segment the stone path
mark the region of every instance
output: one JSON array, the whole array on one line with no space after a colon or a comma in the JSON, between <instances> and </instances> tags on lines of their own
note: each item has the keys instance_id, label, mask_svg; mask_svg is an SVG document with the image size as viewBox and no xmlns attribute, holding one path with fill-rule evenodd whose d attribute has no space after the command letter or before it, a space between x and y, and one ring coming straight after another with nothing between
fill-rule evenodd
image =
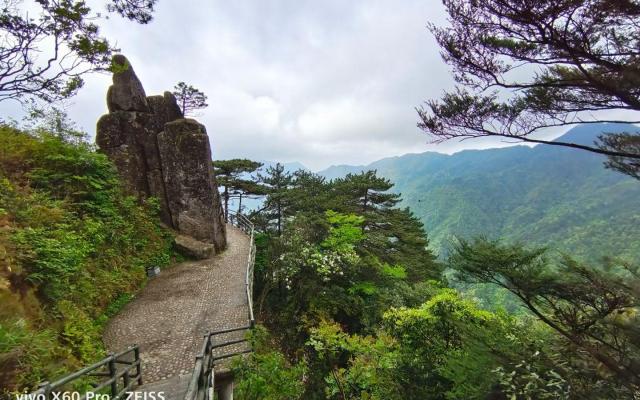
<instances>
[{"instance_id":1,"label":"stone path","mask_svg":"<svg viewBox=\"0 0 640 400\"><path fill-rule=\"evenodd\" d=\"M193 368L196 354L200 351L205 332L248 325L248 308L245 287L246 266L249 252L249 238L241 230L227 224L228 250L208 260L185 262L163 271L159 276L151 280L138 296L110 321L105 330L103 338L108 350L116 352L134 343L140 345L144 384L154 382L181 375L190 374Z\"/></svg>"}]
</instances>

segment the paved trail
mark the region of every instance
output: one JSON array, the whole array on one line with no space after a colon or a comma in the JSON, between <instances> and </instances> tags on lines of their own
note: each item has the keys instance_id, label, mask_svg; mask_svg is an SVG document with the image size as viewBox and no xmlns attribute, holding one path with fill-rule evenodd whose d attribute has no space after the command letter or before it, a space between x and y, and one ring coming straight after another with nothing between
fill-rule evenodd
<instances>
[{"instance_id":1,"label":"paved trail","mask_svg":"<svg viewBox=\"0 0 640 400\"><path fill-rule=\"evenodd\" d=\"M248 324L248 308L245 287L245 277L249 246L249 238L241 230L227 224L228 250L208 260L183 263L163 271L157 278L151 280L138 296L110 321L104 333L104 340L108 349L115 352L135 343L140 346L143 366L143 380L148 383L190 373L193 369L196 353L200 351L204 334L208 331L240 326Z\"/></svg>"}]
</instances>

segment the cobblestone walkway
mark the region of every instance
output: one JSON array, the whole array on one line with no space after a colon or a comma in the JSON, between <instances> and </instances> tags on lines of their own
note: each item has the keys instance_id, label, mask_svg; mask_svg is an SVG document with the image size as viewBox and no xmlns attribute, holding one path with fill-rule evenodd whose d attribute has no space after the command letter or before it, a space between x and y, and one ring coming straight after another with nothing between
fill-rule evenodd
<instances>
[{"instance_id":1,"label":"cobblestone walkway","mask_svg":"<svg viewBox=\"0 0 640 400\"><path fill-rule=\"evenodd\" d=\"M173 376L191 373L197 353L202 345L205 332L241 326L248 324L248 308L245 289L245 277L249 246L249 238L240 230L227 224L228 250L208 260L183 263L163 271L157 278L151 280L138 296L110 321L104 332L104 342L110 351L118 351L132 344L140 345L143 368L143 381L148 383L166 379Z\"/></svg>"}]
</instances>

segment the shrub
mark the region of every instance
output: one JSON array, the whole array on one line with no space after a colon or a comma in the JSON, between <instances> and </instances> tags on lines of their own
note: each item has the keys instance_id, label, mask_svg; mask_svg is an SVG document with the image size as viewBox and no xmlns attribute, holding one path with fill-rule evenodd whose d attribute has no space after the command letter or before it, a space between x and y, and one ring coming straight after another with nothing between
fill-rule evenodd
<instances>
[{"instance_id":1,"label":"shrub","mask_svg":"<svg viewBox=\"0 0 640 400\"><path fill-rule=\"evenodd\" d=\"M0 362L14 364L13 373L0 376L1 386L7 390L30 388L45 377L50 379L70 370L95 361L104 355L100 332L108 318L116 313L145 283L145 265L168 265L173 258L171 234L159 224L158 203L153 199L143 202L124 194L114 167L104 155L95 152L91 145L75 140L65 140L64 135L54 135L41 130L31 133L0 124L0 201L0 254L0 354Z\"/></svg>"}]
</instances>

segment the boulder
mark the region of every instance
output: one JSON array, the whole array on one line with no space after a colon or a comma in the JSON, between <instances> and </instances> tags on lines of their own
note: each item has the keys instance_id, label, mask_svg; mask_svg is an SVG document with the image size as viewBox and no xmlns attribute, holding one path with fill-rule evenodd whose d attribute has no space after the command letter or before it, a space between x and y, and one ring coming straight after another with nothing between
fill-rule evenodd
<instances>
[{"instance_id":1,"label":"boulder","mask_svg":"<svg viewBox=\"0 0 640 400\"><path fill-rule=\"evenodd\" d=\"M136 194L146 197L150 195L149 187L146 175L147 167L144 151L137 141L137 137L141 135L138 131L145 130L139 119L141 117L145 118L137 113L115 112L101 116L97 125L96 142L103 153L107 155L115 165L129 193Z\"/></svg>"},{"instance_id":2,"label":"boulder","mask_svg":"<svg viewBox=\"0 0 640 400\"><path fill-rule=\"evenodd\" d=\"M112 62L115 69L113 76L113 85L108 89L107 96L107 105L110 112L117 111L136 111L147 112L149 109L144 89L130 63L125 56L119 54L114 56Z\"/></svg>"},{"instance_id":3,"label":"boulder","mask_svg":"<svg viewBox=\"0 0 640 400\"><path fill-rule=\"evenodd\" d=\"M200 259L198 260L211 258L215 253L214 245L210 243L205 243L194 239L188 236L182 235L177 235L174 240L175 248L183 255L191 258Z\"/></svg>"},{"instance_id":4,"label":"boulder","mask_svg":"<svg viewBox=\"0 0 640 400\"><path fill-rule=\"evenodd\" d=\"M160 216L164 223L184 235L188 235L199 242L212 244L217 252L226 249L226 224L220 211L221 203L213 170L209 140L204 126L191 119L185 119L172 93L165 91L163 95L147 97L141 83L127 59L120 54L113 57L114 67L113 84L109 89L107 97L109 113L101 117L97 125L96 142L100 150L110 158L115 165L128 191L142 199L151 196L159 198L161 211Z\"/></svg>"},{"instance_id":5,"label":"boulder","mask_svg":"<svg viewBox=\"0 0 640 400\"><path fill-rule=\"evenodd\" d=\"M147 102L149 106L151 113L153 113L156 120L155 122L162 126L166 123L173 121L177 119L183 118L183 114L178 105L175 97L171 92L165 91L163 95L147 96Z\"/></svg>"},{"instance_id":6,"label":"boulder","mask_svg":"<svg viewBox=\"0 0 640 400\"><path fill-rule=\"evenodd\" d=\"M158 145L163 168L163 180L174 227L182 233L189 235L199 240L215 244L217 249L224 249L226 245L226 239L218 235L214 225L218 225L219 215L218 209L214 208L216 201L217 187L214 186L214 176L209 142L205 127L192 119L179 119L165 124L165 130L158 135Z\"/></svg>"},{"instance_id":7,"label":"boulder","mask_svg":"<svg viewBox=\"0 0 640 400\"><path fill-rule=\"evenodd\" d=\"M155 118L151 113L115 111L101 117L98 122L97 127L96 141L101 151L109 157L115 165L129 193L145 198L151 196L157 197L160 203L160 218L166 224L171 226L171 219L162 178L162 168L158 150L156 129L151 122Z\"/></svg>"}]
</instances>

